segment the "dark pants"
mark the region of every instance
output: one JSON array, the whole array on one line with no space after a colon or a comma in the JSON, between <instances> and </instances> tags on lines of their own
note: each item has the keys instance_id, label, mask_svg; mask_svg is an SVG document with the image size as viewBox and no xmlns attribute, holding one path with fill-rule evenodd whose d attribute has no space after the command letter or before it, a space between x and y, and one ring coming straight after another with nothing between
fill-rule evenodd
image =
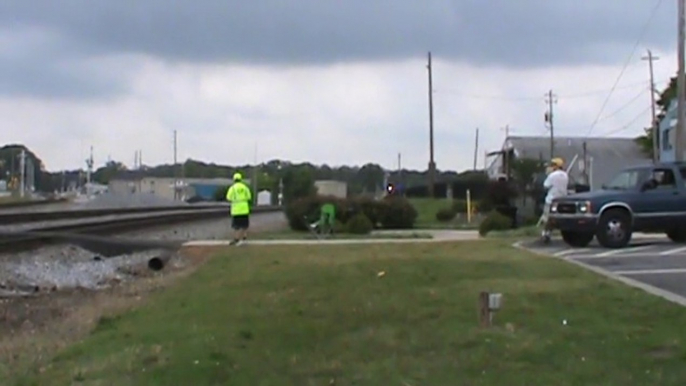
<instances>
[{"instance_id":1,"label":"dark pants","mask_svg":"<svg viewBox=\"0 0 686 386\"><path fill-rule=\"evenodd\" d=\"M248 229L250 224L249 221L249 215L235 215L237 216L232 216L232 228L236 230L239 230Z\"/></svg>"}]
</instances>

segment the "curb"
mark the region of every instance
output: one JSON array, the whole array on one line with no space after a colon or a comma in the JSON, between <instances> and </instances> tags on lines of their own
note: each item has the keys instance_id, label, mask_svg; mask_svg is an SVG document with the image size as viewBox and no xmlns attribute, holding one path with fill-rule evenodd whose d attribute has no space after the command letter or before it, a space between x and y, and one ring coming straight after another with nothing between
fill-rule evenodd
<instances>
[{"instance_id":1,"label":"curb","mask_svg":"<svg viewBox=\"0 0 686 386\"><path fill-rule=\"evenodd\" d=\"M620 282L629 286L640 289L648 293L665 299L671 302L678 304L682 306L686 306L686 297L649 285L627 277L616 274L612 272L578 261L572 259L568 259L563 256L556 256L529 249L522 245L523 241L516 241L512 246L515 248L522 250L541 256L555 258L573 264L591 271L595 273Z\"/></svg>"}]
</instances>

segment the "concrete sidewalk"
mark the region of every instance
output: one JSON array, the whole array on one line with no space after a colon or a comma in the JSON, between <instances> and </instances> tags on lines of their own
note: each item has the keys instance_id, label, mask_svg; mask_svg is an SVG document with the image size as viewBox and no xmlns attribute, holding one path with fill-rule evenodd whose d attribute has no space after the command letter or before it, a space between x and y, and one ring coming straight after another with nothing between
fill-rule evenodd
<instances>
[{"instance_id":1,"label":"concrete sidewalk","mask_svg":"<svg viewBox=\"0 0 686 386\"><path fill-rule=\"evenodd\" d=\"M480 239L478 231L443 230L422 230L415 229L411 230L385 231L375 231L371 235L407 235L407 238L374 238L352 239L286 239L264 240L248 240L247 245L320 245L361 244L398 243L417 243L476 240ZM184 243L183 246L203 247L210 246L228 246L231 240L197 240ZM411 238L411 234L428 234L432 236L431 238Z\"/></svg>"}]
</instances>

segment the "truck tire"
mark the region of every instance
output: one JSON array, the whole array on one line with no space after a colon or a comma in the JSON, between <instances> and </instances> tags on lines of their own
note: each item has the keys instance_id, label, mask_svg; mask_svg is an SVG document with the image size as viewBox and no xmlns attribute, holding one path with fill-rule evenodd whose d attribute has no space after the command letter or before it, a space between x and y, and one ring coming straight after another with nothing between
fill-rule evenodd
<instances>
[{"instance_id":1,"label":"truck tire","mask_svg":"<svg viewBox=\"0 0 686 386\"><path fill-rule=\"evenodd\" d=\"M591 232L580 232L566 231L562 231L561 234L564 242L570 246L577 248L583 248L589 245L595 236L595 234Z\"/></svg>"},{"instance_id":2,"label":"truck tire","mask_svg":"<svg viewBox=\"0 0 686 386\"><path fill-rule=\"evenodd\" d=\"M677 228L666 232L667 235L670 240L676 243L685 243L686 241L686 229L681 228Z\"/></svg>"},{"instance_id":3,"label":"truck tire","mask_svg":"<svg viewBox=\"0 0 686 386\"><path fill-rule=\"evenodd\" d=\"M606 211L602 214L598 223L598 227L596 232L596 236L601 246L608 248L622 248L628 245L631 239L632 233L631 217L628 211L621 209L611 209Z\"/></svg>"}]
</instances>

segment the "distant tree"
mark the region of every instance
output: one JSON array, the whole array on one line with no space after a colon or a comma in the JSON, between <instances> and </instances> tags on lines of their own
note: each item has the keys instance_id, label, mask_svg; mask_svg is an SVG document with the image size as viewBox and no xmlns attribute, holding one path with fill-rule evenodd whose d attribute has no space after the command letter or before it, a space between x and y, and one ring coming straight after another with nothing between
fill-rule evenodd
<instances>
[{"instance_id":1,"label":"distant tree","mask_svg":"<svg viewBox=\"0 0 686 386\"><path fill-rule=\"evenodd\" d=\"M115 161L108 161L104 166L97 169L93 174L93 180L101 184L108 184L111 179L118 173L127 169L123 163Z\"/></svg>"},{"instance_id":2,"label":"distant tree","mask_svg":"<svg viewBox=\"0 0 686 386\"><path fill-rule=\"evenodd\" d=\"M524 204L527 198L532 196L532 195L536 190L534 186L536 176L545 171L545 164L541 160L529 158L515 158L511 163L511 172L517 190Z\"/></svg>"},{"instance_id":3,"label":"distant tree","mask_svg":"<svg viewBox=\"0 0 686 386\"><path fill-rule=\"evenodd\" d=\"M283 176L284 190L284 199L286 203L291 202L296 199L310 196L316 194L316 188L314 184L315 180L312 172L305 166L301 166L299 167L287 169Z\"/></svg>"},{"instance_id":4,"label":"distant tree","mask_svg":"<svg viewBox=\"0 0 686 386\"><path fill-rule=\"evenodd\" d=\"M677 79L676 76L671 78L668 86L661 92L656 102L658 108L657 119L659 122L665 117L670 104L676 98L677 92ZM638 145L639 145L646 155L652 156L653 150L653 127L644 128L644 134L634 139ZM658 130L658 144L660 140Z\"/></svg>"}]
</instances>

